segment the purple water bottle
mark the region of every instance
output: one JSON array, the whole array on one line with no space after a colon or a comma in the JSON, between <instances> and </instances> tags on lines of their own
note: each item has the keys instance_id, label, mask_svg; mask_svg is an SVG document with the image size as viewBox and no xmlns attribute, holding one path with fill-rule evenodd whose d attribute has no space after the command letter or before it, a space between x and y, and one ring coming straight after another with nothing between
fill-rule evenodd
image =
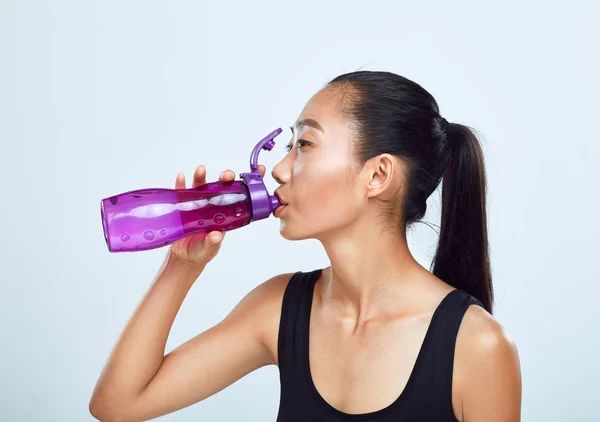
<instances>
[{"instance_id":1,"label":"purple water bottle","mask_svg":"<svg viewBox=\"0 0 600 422\"><path fill-rule=\"evenodd\" d=\"M155 188L130 191L106 198L101 200L101 214L104 236L110 252L139 251L158 248L170 244L183 237L195 233L208 233L212 231L228 231L236 229L255 221L269 217L280 204L277 197L268 193L261 175L258 171L258 156L262 149L270 151L275 145L274 138L282 132L280 127L260 141L253 149L250 159L251 173L240 173L241 180L226 182L219 181L188 189L171 189Z\"/></svg>"}]
</instances>

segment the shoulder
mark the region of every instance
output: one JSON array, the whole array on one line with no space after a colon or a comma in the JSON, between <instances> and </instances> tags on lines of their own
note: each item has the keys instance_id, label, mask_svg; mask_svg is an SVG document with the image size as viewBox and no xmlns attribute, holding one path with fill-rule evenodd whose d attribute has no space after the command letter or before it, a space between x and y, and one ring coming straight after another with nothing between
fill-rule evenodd
<instances>
[{"instance_id":1,"label":"shoulder","mask_svg":"<svg viewBox=\"0 0 600 422\"><path fill-rule=\"evenodd\" d=\"M472 304L465 312L459 331L457 341L461 341L475 347L478 350L485 351L491 348L493 349L504 346L513 346L514 343L502 325L488 312L480 306Z\"/></svg>"},{"instance_id":2,"label":"shoulder","mask_svg":"<svg viewBox=\"0 0 600 422\"><path fill-rule=\"evenodd\" d=\"M471 305L465 313L457 337L455 351L453 389L459 396L462 402L463 416L462 420L517 420L512 419L520 409L521 391L521 378L519 357L516 344L501 324L481 306Z\"/></svg>"},{"instance_id":3,"label":"shoulder","mask_svg":"<svg viewBox=\"0 0 600 422\"><path fill-rule=\"evenodd\" d=\"M281 296L282 296L287 286L289 281L295 273L280 273L262 282L255 287L248 293L247 297L251 298L272 299L276 299Z\"/></svg>"},{"instance_id":4,"label":"shoulder","mask_svg":"<svg viewBox=\"0 0 600 422\"><path fill-rule=\"evenodd\" d=\"M262 344L267 350L270 357L270 364L277 364L277 344L279 325L283 299L284 294L290 280L295 274L294 272L278 274L259 284L250 291L239 303L229 316L235 318L243 319L248 326L252 327L259 337Z\"/></svg>"}]
</instances>

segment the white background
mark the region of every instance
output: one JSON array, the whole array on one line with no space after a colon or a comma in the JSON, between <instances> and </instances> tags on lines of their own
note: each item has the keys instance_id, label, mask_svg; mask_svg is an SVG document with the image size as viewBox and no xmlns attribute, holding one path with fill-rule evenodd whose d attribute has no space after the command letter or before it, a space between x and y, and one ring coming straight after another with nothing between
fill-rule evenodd
<instances>
[{"instance_id":1,"label":"white background","mask_svg":"<svg viewBox=\"0 0 600 422\"><path fill-rule=\"evenodd\" d=\"M161 264L166 249L130 254L109 254L103 240L99 207L100 199L127 190L149 187L172 187L178 171L185 171L189 181L196 165L205 164L213 181L224 168L247 172L250 150L259 139L280 125L286 130L273 151L262 153L260 161L269 169L284 156L290 126L310 96L336 75L360 69L393 71L417 82L435 96L446 119L474 127L482 133L489 181L489 230L498 319L517 343L523 365L523 421L598 421L600 391L598 288L598 223L599 87L597 3L578 1L559 7L541 1L519 2L352 2L346 1L254 2L136 1L55 1L1 0L0 5L0 249L0 419L4 421L91 421L87 406L94 384L117 338ZM177 318L167 346L169 350L220 321L249 290L276 273L325 267L327 259L317 241L289 242L280 237L278 220L269 218L228 234L221 252L193 287ZM256 371L209 399L161 419L168 421L275 421L279 399L278 369L273 366ZM414 254L427 265L435 248L436 233L422 223L411 230L410 241ZM432 196L425 220L439 225L438 193ZM277 185L267 176L269 189Z\"/></svg>"}]
</instances>

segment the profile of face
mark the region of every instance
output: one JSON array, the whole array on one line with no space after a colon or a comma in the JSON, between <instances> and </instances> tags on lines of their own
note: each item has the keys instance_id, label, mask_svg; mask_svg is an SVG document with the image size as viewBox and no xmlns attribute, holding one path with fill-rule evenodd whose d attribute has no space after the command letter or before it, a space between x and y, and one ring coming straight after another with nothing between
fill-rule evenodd
<instances>
[{"instance_id":1,"label":"profile of face","mask_svg":"<svg viewBox=\"0 0 600 422\"><path fill-rule=\"evenodd\" d=\"M367 211L369 196L375 193L373 189L369 189L373 175L368 168L362 167L353 156L353 133L351 124L339 111L340 94L329 86L314 95L305 105L292 129L292 137L286 156L272 169L272 175L281 185L276 191L282 203L287 204L275 214L280 220L280 235L289 240L299 240L313 238L321 240L337 232L347 230L364 217Z\"/></svg>"}]
</instances>

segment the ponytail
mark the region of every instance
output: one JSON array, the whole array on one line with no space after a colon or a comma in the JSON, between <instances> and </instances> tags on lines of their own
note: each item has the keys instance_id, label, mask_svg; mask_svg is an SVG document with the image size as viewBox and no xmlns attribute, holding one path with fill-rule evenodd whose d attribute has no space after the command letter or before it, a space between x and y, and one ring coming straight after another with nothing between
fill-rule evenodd
<instances>
[{"instance_id":1,"label":"ponytail","mask_svg":"<svg viewBox=\"0 0 600 422\"><path fill-rule=\"evenodd\" d=\"M490 314L493 309L493 292L488 245L486 206L486 178L483 155L479 141L469 127L458 124L448 124L448 135L449 147L442 179L441 227L438 246L432 264L432 273L449 284L470 294L479 300Z\"/></svg>"}]
</instances>

